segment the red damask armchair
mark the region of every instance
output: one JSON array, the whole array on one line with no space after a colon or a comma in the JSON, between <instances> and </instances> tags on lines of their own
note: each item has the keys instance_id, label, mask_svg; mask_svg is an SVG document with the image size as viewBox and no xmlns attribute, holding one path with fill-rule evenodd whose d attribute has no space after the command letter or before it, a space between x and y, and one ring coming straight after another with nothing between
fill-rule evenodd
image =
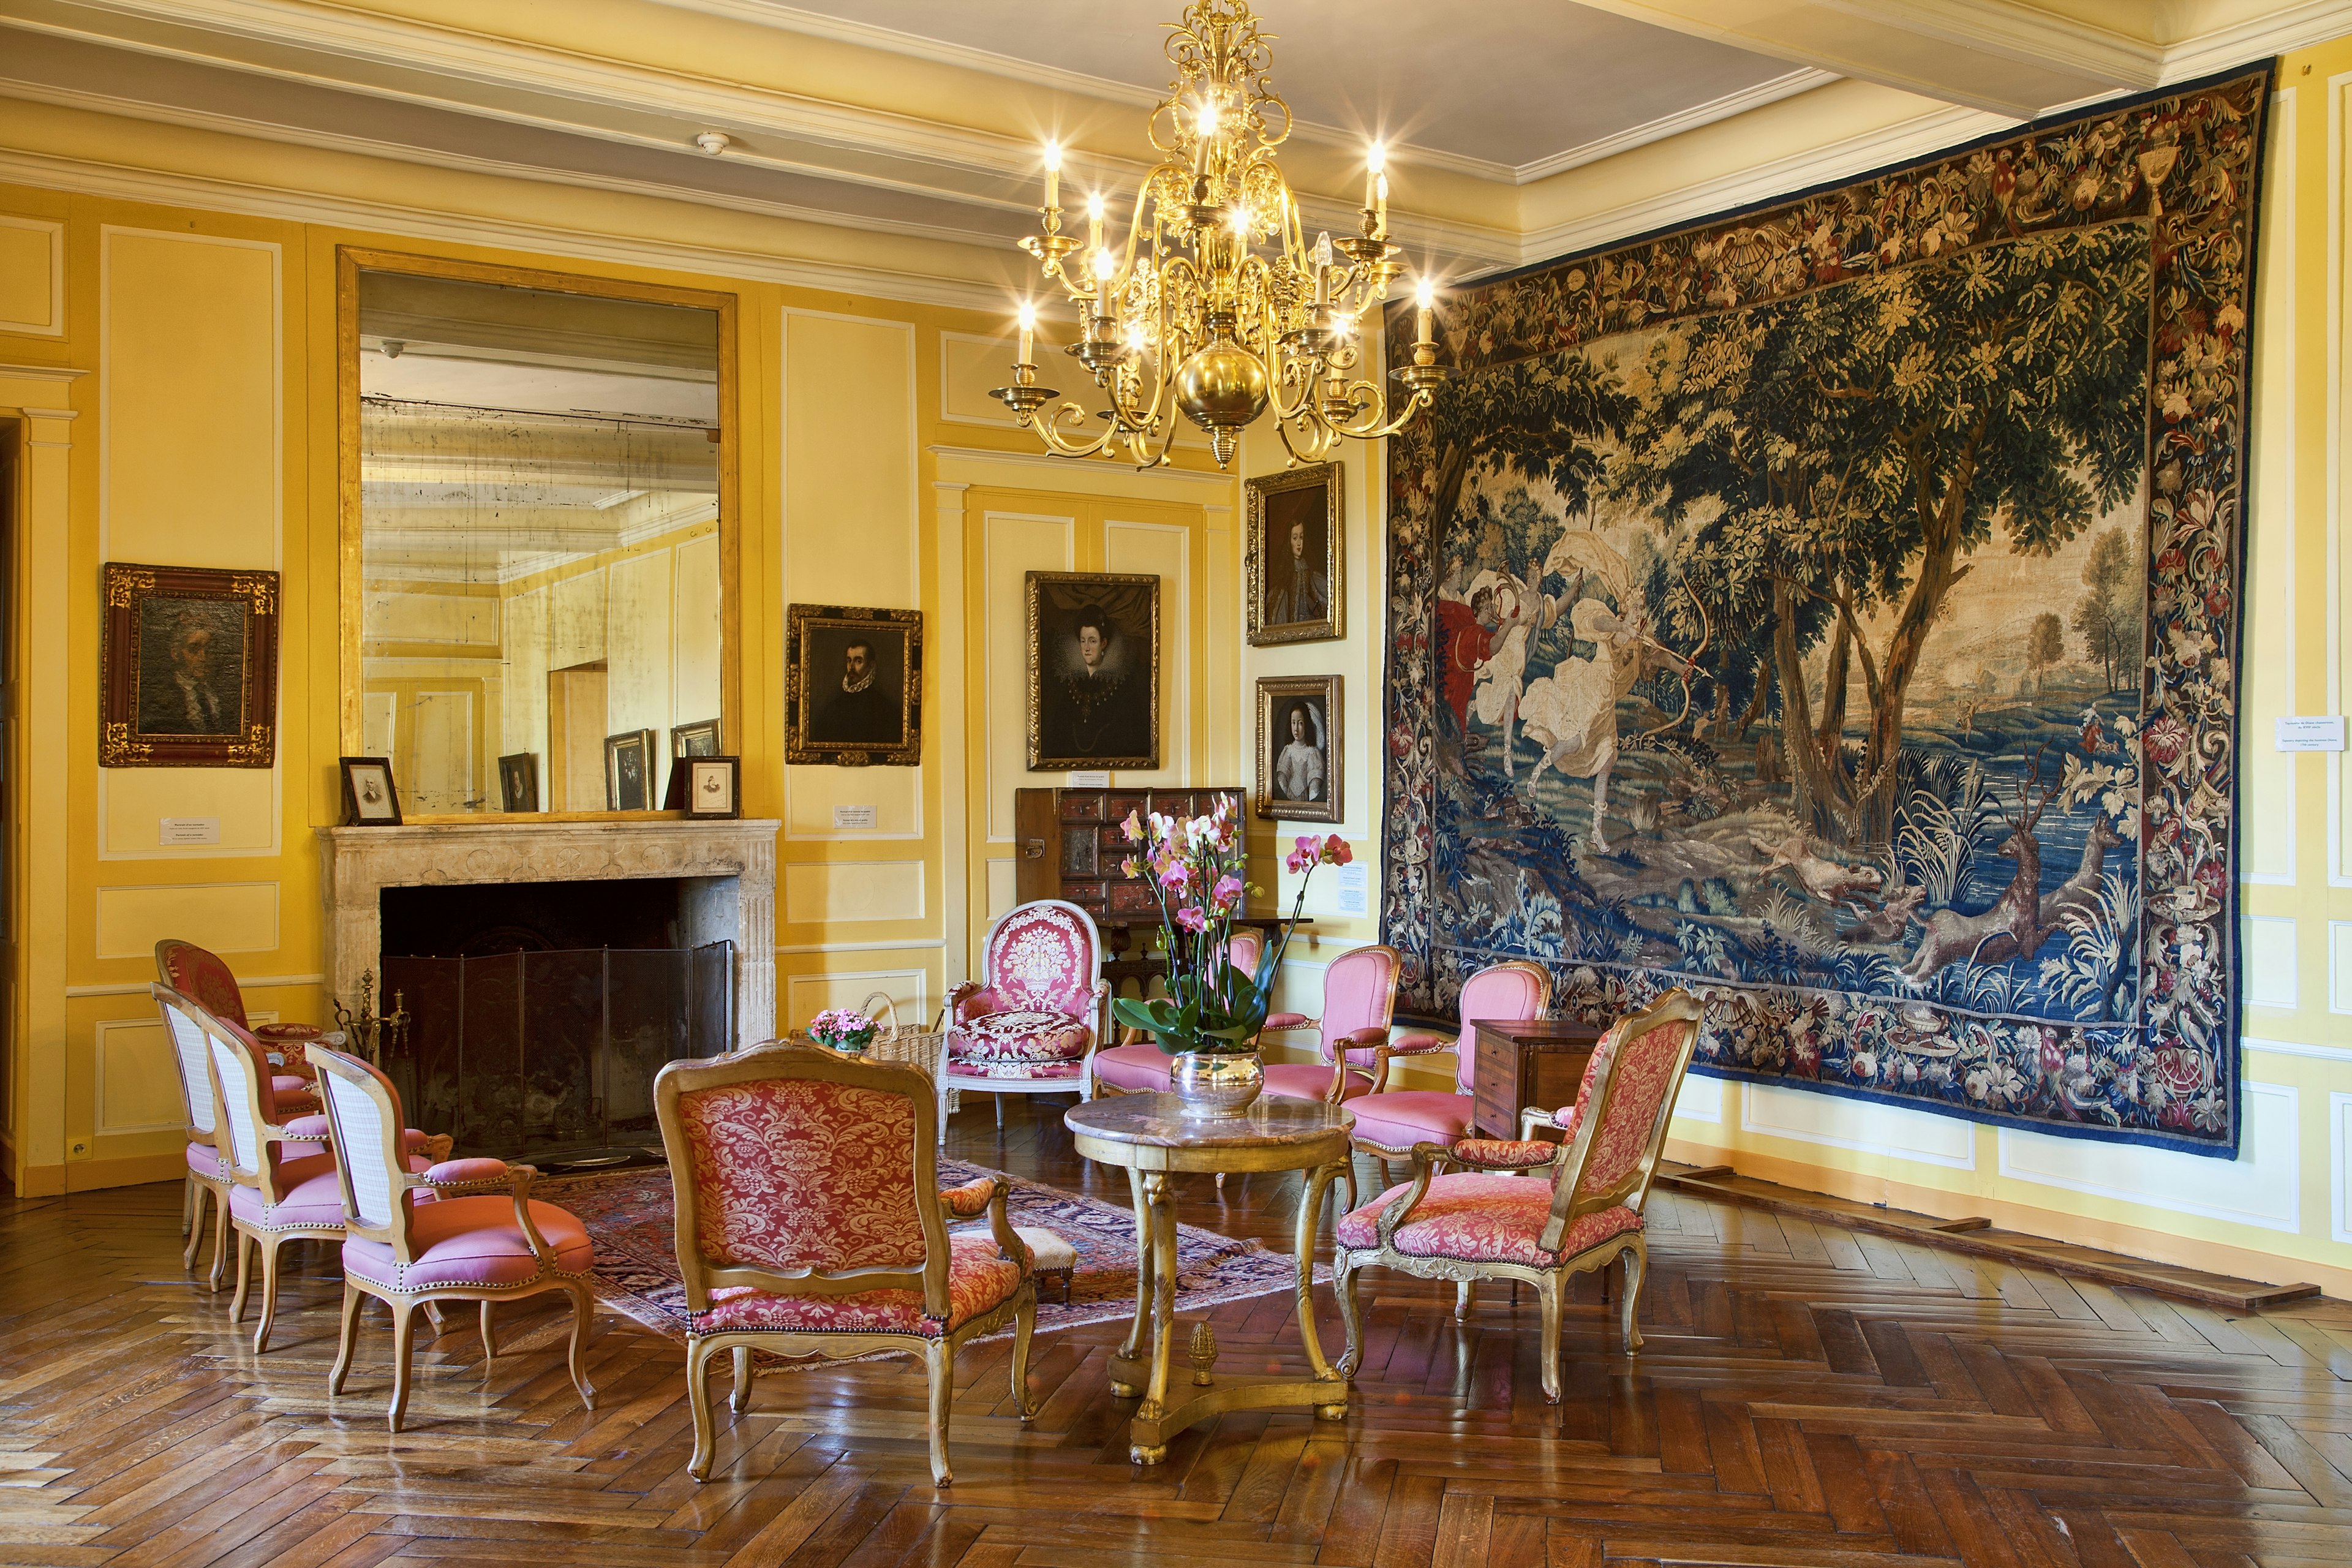
<instances>
[{"instance_id":1,"label":"red damask armchair","mask_svg":"<svg viewBox=\"0 0 2352 1568\"><path fill-rule=\"evenodd\" d=\"M936 1101L929 1076L910 1066L855 1060L819 1047L786 1045L666 1066L655 1079L655 1104L675 1185L676 1251L688 1318L686 1374L696 1441L688 1473L707 1481L716 1451L709 1389L709 1362L721 1350L734 1352L734 1410L749 1407L751 1352L844 1358L888 1350L921 1355L929 1373L929 1463L936 1485L949 1485L948 1433L954 1356L961 1344L1013 1322L1012 1385L1024 1422L1032 1416L1026 1373L1037 1298L1030 1252L1008 1223L1006 1184L992 1175L945 1192L937 1188ZM950 1234L948 1222L986 1215L988 1229Z\"/></svg>"},{"instance_id":2,"label":"red damask armchair","mask_svg":"<svg viewBox=\"0 0 2352 1568\"><path fill-rule=\"evenodd\" d=\"M1087 910L1061 900L1039 900L1017 907L992 924L984 939L982 980L960 985L949 996L944 1068L939 1079L939 1136L943 1143L950 1097L959 1092L997 1095L1076 1092L1082 1100L1092 1097L1088 1059L1102 1037L1108 1014L1108 986L1103 978L1100 935ZM997 1122L1003 1123L1003 1101L997 1100Z\"/></svg>"},{"instance_id":3,"label":"red damask armchair","mask_svg":"<svg viewBox=\"0 0 2352 1568\"><path fill-rule=\"evenodd\" d=\"M1561 1307L1569 1277L1623 1258L1626 1276L1620 1308L1627 1352L1639 1349L1638 1302L1647 1261L1642 1213L1679 1089L1697 1043L1701 1005L1679 988L1615 1026L1596 1050L1565 1152L1516 1149L1514 1141L1420 1144L1412 1151L1417 1176L1342 1216L1336 1230L1334 1283L1349 1336L1344 1375L1360 1364L1364 1331L1357 1291L1362 1269L1378 1265L1423 1278L1462 1281L1500 1278L1534 1286L1541 1306L1540 1366L1546 1400L1559 1401ZM1517 1172L1539 1152L1549 1164L1547 1180ZM1485 1167L1438 1175L1448 1163Z\"/></svg>"}]
</instances>

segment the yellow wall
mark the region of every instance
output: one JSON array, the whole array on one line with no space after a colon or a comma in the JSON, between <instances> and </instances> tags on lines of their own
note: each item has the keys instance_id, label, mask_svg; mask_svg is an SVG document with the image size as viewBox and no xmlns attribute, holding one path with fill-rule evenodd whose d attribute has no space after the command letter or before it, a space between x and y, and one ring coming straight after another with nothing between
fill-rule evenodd
<instances>
[{"instance_id":1,"label":"yellow wall","mask_svg":"<svg viewBox=\"0 0 2352 1568\"><path fill-rule=\"evenodd\" d=\"M1003 710L1023 662L1017 574L1030 565L1157 572L1165 578L1163 736L1171 779L1202 766L1238 777L1233 717L1233 479L1180 468L1154 474L1047 463L985 396L1010 356L1000 316L683 272L629 268L97 196L0 185L0 418L15 418L23 577L14 613L26 681L11 743L26 813L9 862L21 935L12 959L7 1173L20 1193L76 1189L175 1174L180 1117L172 1070L145 988L159 937L193 937L225 953L262 1019L325 1016L316 828L337 821L340 704L334 267L341 245L732 291L740 297L740 585L745 815L779 818L779 1022L880 989L923 1023L961 977L992 907L1013 787L1059 779L1026 773ZM284 574L278 764L270 770L100 770L96 765L100 561L274 567ZM785 605L794 602L921 608L926 614L925 752L920 769L785 767L782 742ZM478 661L437 656L400 672L400 686L465 693L478 788L507 700L488 646ZM218 847L161 846L162 816L220 817ZM835 806L874 805L872 829L836 827ZM1003 525L1003 512L1054 521Z\"/></svg>"}]
</instances>

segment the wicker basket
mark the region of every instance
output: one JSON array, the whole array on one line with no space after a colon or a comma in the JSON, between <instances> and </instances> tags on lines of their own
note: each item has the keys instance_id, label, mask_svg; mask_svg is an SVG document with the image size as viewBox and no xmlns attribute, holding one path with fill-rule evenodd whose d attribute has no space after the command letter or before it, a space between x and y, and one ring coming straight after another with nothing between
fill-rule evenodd
<instances>
[{"instance_id":1,"label":"wicker basket","mask_svg":"<svg viewBox=\"0 0 2352 1568\"><path fill-rule=\"evenodd\" d=\"M908 1030L900 1026L893 1001L886 994L878 992L868 995L856 1009L877 1022L877 1035L861 1051L851 1054L868 1060L899 1063L917 1067L937 1080L947 1038L943 1030Z\"/></svg>"}]
</instances>

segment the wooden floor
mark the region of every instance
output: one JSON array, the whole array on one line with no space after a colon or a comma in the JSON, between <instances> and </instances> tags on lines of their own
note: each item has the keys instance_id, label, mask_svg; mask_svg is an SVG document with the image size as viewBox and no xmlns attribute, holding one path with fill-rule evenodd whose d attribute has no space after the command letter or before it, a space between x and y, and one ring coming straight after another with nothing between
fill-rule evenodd
<instances>
[{"instance_id":1,"label":"wooden floor","mask_svg":"<svg viewBox=\"0 0 2352 1568\"><path fill-rule=\"evenodd\" d=\"M407 1434L383 1430L385 1321L372 1315L348 1394L326 1397L338 1286L322 1250L287 1286L274 1348L259 1360L178 1268L177 1189L159 1186L0 1205L0 1563L156 1568L578 1563L1092 1568L1100 1563L1572 1566L1622 1562L1815 1566L1949 1562L2086 1567L2352 1563L2352 1307L2317 1300L2261 1316L2233 1315L1671 1193L1654 1197L1646 1351L1625 1359L1589 1283L1570 1320L1564 1404L1540 1401L1533 1308L1496 1290L1457 1328L1447 1290L1389 1275L1368 1279L1369 1354L1344 1426L1286 1415L1238 1415L1176 1439L1166 1467L1135 1470L1103 1367L1114 1324L1041 1337L1034 1370L1043 1415L1025 1431L1009 1413L1004 1346L974 1346L960 1365L952 1489L934 1490L924 1466L919 1373L896 1361L761 1378L754 1408L726 1432L711 1484L691 1482L680 1350L619 1318L600 1317L590 1356L599 1408L583 1413L561 1368L556 1317L517 1311L487 1382L468 1314L425 1350ZM984 1107L959 1118L951 1153L1115 1198L1124 1194L1074 1157L1054 1107L1014 1108L1002 1143ZM1184 1187L1183 1219L1284 1247L1299 1184L1296 1176ZM1286 1294L1219 1309L1213 1318L1229 1365L1297 1363Z\"/></svg>"}]
</instances>

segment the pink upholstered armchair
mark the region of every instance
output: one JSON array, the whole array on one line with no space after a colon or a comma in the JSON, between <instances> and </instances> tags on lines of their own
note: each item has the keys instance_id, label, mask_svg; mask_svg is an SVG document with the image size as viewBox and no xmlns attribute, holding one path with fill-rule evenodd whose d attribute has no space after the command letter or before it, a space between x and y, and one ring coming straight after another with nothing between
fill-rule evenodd
<instances>
[{"instance_id":1,"label":"pink upholstered armchair","mask_svg":"<svg viewBox=\"0 0 2352 1568\"><path fill-rule=\"evenodd\" d=\"M1322 1016L1318 1020L1290 1012L1270 1015L1265 1032L1316 1030L1318 1061L1313 1064L1276 1063L1265 1068L1265 1093L1337 1103L1354 1100L1376 1088L1381 1048L1388 1044L1401 969L1397 951L1382 944L1358 947L1331 960L1325 971Z\"/></svg>"},{"instance_id":2,"label":"pink upholstered armchair","mask_svg":"<svg viewBox=\"0 0 2352 1568\"><path fill-rule=\"evenodd\" d=\"M266 1054L257 1041L181 999L175 1011L196 1025L208 1048L217 1112L216 1152L229 1186L229 1225L236 1238L237 1274L230 1317L239 1322L249 1292L251 1256L257 1251L262 1263L260 1314L253 1344L257 1353L266 1349L276 1314L278 1250L290 1239L341 1239L344 1235L343 1210L329 1120L318 1113L289 1117L276 1091ZM402 1139L412 1171L424 1171L448 1154L451 1140L404 1128Z\"/></svg>"},{"instance_id":3,"label":"pink upholstered armchair","mask_svg":"<svg viewBox=\"0 0 2352 1568\"><path fill-rule=\"evenodd\" d=\"M205 1029L199 1020L205 1009L167 984L150 984L173 1048L173 1058L186 1111L184 1233L188 1238L183 1268L192 1268L205 1232L208 1209L213 1215L214 1252L206 1286L212 1292L220 1289L227 1258L227 1237L231 1230L230 1194L236 1183L221 1156L218 1110ZM289 1142L280 1149L281 1160L293 1161L325 1154L323 1142Z\"/></svg>"},{"instance_id":4,"label":"pink upholstered armchair","mask_svg":"<svg viewBox=\"0 0 2352 1568\"><path fill-rule=\"evenodd\" d=\"M1690 994L1678 989L1616 1026L1595 1052L1571 1139L1544 1181L1494 1170L1437 1174L1440 1163L1462 1162L1464 1146L1428 1142L1413 1149L1416 1176L1341 1217L1336 1231L1335 1284L1349 1337L1341 1373L1351 1375L1360 1360L1363 1341L1358 1287L1362 1268L1377 1265L1423 1278L1461 1281L1502 1278L1534 1285L1542 1308L1540 1365L1546 1400L1560 1398L1559 1362L1561 1305L1569 1276L1626 1260L1621 1313L1626 1349L1639 1349L1638 1300L1647 1264L1642 1212L1678 1090L1696 1047L1701 1008Z\"/></svg>"},{"instance_id":5,"label":"pink upholstered armchair","mask_svg":"<svg viewBox=\"0 0 2352 1568\"><path fill-rule=\"evenodd\" d=\"M279 1110L291 1116L320 1110L310 1070L301 1053L302 1046L314 1039L340 1047L343 1035L302 1023L250 1024L235 974L219 956L193 943L169 939L155 943L154 957L161 983L191 999L218 1020L260 1042L272 1068Z\"/></svg>"},{"instance_id":6,"label":"pink upholstered armchair","mask_svg":"<svg viewBox=\"0 0 2352 1568\"><path fill-rule=\"evenodd\" d=\"M1099 933L1087 911L1063 900L1040 900L1017 907L993 923L983 941L983 980L957 986L949 998L944 1069L938 1082L941 1142L951 1095L959 1092L997 1095L1076 1092L1085 1100L1093 1092L1087 1059L1099 1041L1107 1015L1108 986L1103 979ZM1003 1125L1003 1103L998 1099L997 1120Z\"/></svg>"},{"instance_id":7,"label":"pink upholstered armchair","mask_svg":"<svg viewBox=\"0 0 2352 1568\"><path fill-rule=\"evenodd\" d=\"M352 1363L360 1312L369 1296L383 1300L392 1313L394 1384L387 1415L391 1431L401 1431L409 1392L414 1315L420 1306L450 1300L479 1301L486 1376L497 1352L492 1314L495 1303L560 1289L571 1298L573 1310L568 1362L571 1377L585 1408L593 1409L593 1390L583 1373L583 1355L593 1309L593 1247L579 1219L564 1209L527 1196L537 1171L493 1159L447 1160L422 1168L406 1152L397 1091L377 1069L359 1058L314 1043L307 1053L321 1084L341 1164L335 1173L345 1288L338 1355L330 1377L330 1394L340 1394Z\"/></svg>"},{"instance_id":8,"label":"pink upholstered armchair","mask_svg":"<svg viewBox=\"0 0 2352 1568\"><path fill-rule=\"evenodd\" d=\"M1426 1142L1449 1144L1470 1134L1475 1123L1475 1063L1473 1025L1476 1022L1525 1021L1542 1017L1548 1009L1552 981L1544 966L1528 961L1510 961L1485 968L1465 981L1459 999L1460 1035L1452 1042L1430 1033L1410 1032L1376 1049L1373 1090L1349 1102L1357 1122L1352 1142L1379 1160L1386 1181L1388 1162L1410 1158L1412 1148ZM1399 1058L1448 1052L1456 1056L1456 1068L1453 1091L1390 1089L1389 1064Z\"/></svg>"},{"instance_id":9,"label":"pink upholstered armchair","mask_svg":"<svg viewBox=\"0 0 2352 1568\"><path fill-rule=\"evenodd\" d=\"M1137 1038L1130 1043L1097 1050L1088 1060L1096 1095L1167 1091L1172 1088L1171 1056L1149 1038ZM1225 960L1232 967L1254 974L1264 951L1265 935L1252 928L1234 928L1229 935Z\"/></svg>"},{"instance_id":10,"label":"pink upholstered armchair","mask_svg":"<svg viewBox=\"0 0 2352 1568\"><path fill-rule=\"evenodd\" d=\"M1011 1374L1015 1403L1028 1420L1027 1361L1036 1310L1030 1253L1008 1224L1006 1184L992 1176L943 1192L937 1188L933 1084L913 1066L852 1060L816 1047L782 1046L711 1059L671 1061L655 1079L655 1102L674 1182L677 1258L689 1315L686 1374L696 1441L688 1473L708 1480L715 1454L708 1382L713 1355L734 1352L734 1409L748 1407L751 1351L841 1359L888 1349L922 1355L929 1373L929 1459L936 1485L951 1481L947 1447L954 1354L962 1342L1014 1323ZM948 1221L986 1214L989 1229L950 1235Z\"/></svg>"}]
</instances>

